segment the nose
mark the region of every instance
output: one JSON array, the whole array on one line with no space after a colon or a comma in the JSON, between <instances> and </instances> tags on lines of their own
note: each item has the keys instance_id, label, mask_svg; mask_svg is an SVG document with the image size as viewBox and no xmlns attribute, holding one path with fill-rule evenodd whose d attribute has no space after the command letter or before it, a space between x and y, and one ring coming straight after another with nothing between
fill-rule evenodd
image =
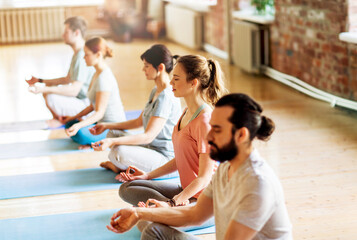
<instances>
[{"instance_id":1,"label":"nose","mask_svg":"<svg viewBox=\"0 0 357 240\"><path fill-rule=\"evenodd\" d=\"M170 85L174 86L173 85L173 78L171 78L170 83Z\"/></svg>"}]
</instances>

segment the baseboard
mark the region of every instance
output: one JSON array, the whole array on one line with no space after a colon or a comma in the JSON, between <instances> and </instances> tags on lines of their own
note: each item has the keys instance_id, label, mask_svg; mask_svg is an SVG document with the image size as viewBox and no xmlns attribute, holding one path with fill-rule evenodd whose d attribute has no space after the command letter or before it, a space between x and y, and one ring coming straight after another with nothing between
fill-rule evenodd
<instances>
[{"instance_id":1,"label":"baseboard","mask_svg":"<svg viewBox=\"0 0 357 240\"><path fill-rule=\"evenodd\" d=\"M225 60L228 60L228 53L222 50L217 48L212 45L208 44L204 43L206 44L203 44L203 48L205 51L218 57Z\"/></svg>"},{"instance_id":2,"label":"baseboard","mask_svg":"<svg viewBox=\"0 0 357 240\"><path fill-rule=\"evenodd\" d=\"M263 73L271 78L291 87L307 95L320 100L330 103L331 107L338 106L357 111L357 102L355 101L339 97L321 90L314 87L301 80L289 75L280 72L274 69L269 67L263 66L262 71Z\"/></svg>"}]
</instances>

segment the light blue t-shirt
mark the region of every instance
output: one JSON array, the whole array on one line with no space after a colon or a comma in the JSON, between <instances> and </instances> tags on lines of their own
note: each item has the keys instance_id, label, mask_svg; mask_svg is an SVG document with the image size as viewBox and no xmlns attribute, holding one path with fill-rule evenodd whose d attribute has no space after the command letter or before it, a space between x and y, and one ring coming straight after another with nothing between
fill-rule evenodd
<instances>
[{"instance_id":1,"label":"light blue t-shirt","mask_svg":"<svg viewBox=\"0 0 357 240\"><path fill-rule=\"evenodd\" d=\"M174 153L172 141L172 135L173 129L179 119L181 115L181 104L179 98L175 97L170 87L166 88L160 93L155 101L152 101L155 94L157 90L156 86L152 91L150 95L149 100L146 105L144 109L142 117L144 129L146 129L147 125L149 121L152 116L163 118L167 120L163 128L157 136L151 143L147 145L149 148L157 151L161 153L171 159L174 157Z\"/></svg>"},{"instance_id":2,"label":"light blue t-shirt","mask_svg":"<svg viewBox=\"0 0 357 240\"><path fill-rule=\"evenodd\" d=\"M110 92L110 96L108 104L104 115L100 122L121 122L126 120L124 109L121 100L118 85L115 77L109 67L106 67L100 74L97 79L93 79L93 84L88 91L87 95L90 101L95 109L96 103L96 92Z\"/></svg>"},{"instance_id":3,"label":"light blue t-shirt","mask_svg":"<svg viewBox=\"0 0 357 240\"><path fill-rule=\"evenodd\" d=\"M87 97L87 93L89 85L91 81L92 77L95 72L95 70L93 66L88 67L84 59L85 52L84 51L82 47L77 53L73 55L70 66L69 71L69 76L71 80L83 82L83 84L77 96L76 97L80 99L83 99Z\"/></svg>"}]
</instances>

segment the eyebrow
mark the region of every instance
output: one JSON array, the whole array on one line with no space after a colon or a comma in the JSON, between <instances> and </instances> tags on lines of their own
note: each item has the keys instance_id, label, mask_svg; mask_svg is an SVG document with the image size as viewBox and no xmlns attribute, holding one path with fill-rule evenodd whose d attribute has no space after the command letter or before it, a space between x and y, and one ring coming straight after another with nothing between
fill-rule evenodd
<instances>
[{"instance_id":1,"label":"eyebrow","mask_svg":"<svg viewBox=\"0 0 357 240\"><path fill-rule=\"evenodd\" d=\"M218 125L211 125L212 128L217 129L221 129L222 127Z\"/></svg>"}]
</instances>

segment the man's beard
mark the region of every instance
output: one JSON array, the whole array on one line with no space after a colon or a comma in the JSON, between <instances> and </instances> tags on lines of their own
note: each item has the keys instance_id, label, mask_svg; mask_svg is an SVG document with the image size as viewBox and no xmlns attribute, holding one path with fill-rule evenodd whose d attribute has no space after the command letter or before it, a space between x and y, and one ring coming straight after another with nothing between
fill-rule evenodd
<instances>
[{"instance_id":1,"label":"man's beard","mask_svg":"<svg viewBox=\"0 0 357 240\"><path fill-rule=\"evenodd\" d=\"M222 163L223 162L232 160L238 153L239 151L237 147L233 138L234 137L232 137L230 142L222 147L223 148L220 148L211 141L208 142L210 145L214 147L213 149L211 146L210 156L212 159L218 161Z\"/></svg>"}]
</instances>

